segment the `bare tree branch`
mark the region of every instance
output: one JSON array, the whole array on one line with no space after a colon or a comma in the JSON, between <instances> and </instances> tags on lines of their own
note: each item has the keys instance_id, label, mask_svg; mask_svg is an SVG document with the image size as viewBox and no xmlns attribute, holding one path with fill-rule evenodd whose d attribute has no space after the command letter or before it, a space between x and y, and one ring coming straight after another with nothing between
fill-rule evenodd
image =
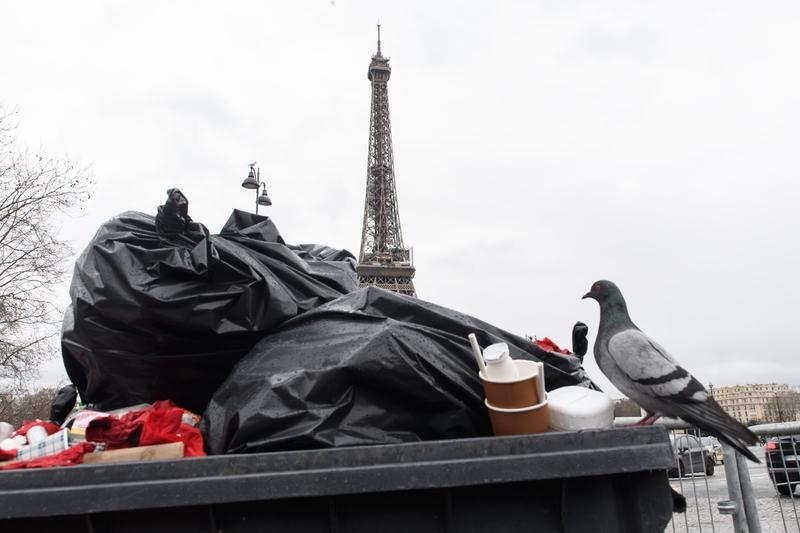
<instances>
[{"instance_id":1,"label":"bare tree branch","mask_svg":"<svg viewBox=\"0 0 800 533\"><path fill-rule=\"evenodd\" d=\"M61 310L54 303L54 289L61 282L66 260L72 253L67 242L58 238L56 222L59 217L70 214L88 200L93 182L86 169L77 167L72 163L17 149L13 113L0 109L0 379L21 379L34 372L39 362L53 349L50 341L58 334Z\"/></svg>"},{"instance_id":2,"label":"bare tree branch","mask_svg":"<svg viewBox=\"0 0 800 533\"><path fill-rule=\"evenodd\" d=\"M25 421L31 421L37 419L47 420L49 416L51 403L59 390L51 387L32 391L24 389L11 389L0 391L0 420L6 421L12 424L15 428L19 428Z\"/></svg>"}]
</instances>

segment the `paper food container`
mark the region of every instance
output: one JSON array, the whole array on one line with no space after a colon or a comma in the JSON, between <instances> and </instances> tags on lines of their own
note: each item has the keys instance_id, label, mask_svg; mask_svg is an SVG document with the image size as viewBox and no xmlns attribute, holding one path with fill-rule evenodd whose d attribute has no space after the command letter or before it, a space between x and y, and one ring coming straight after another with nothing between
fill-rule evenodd
<instances>
[{"instance_id":1,"label":"paper food container","mask_svg":"<svg viewBox=\"0 0 800 533\"><path fill-rule=\"evenodd\" d=\"M612 400L605 394L599 391L577 386L566 386L549 392L550 429L558 431L570 431L607 428L613 427L614 415L614 408Z\"/></svg>"},{"instance_id":2,"label":"paper food container","mask_svg":"<svg viewBox=\"0 0 800 533\"><path fill-rule=\"evenodd\" d=\"M513 409L507 409L496 407L490 404L488 399L484 401L486 406L489 411L490 419L494 434L498 436L540 433L546 432L548 428L548 396L546 392L544 401L528 407Z\"/></svg>"},{"instance_id":3,"label":"paper food container","mask_svg":"<svg viewBox=\"0 0 800 533\"><path fill-rule=\"evenodd\" d=\"M513 379L503 380L490 379L481 371L480 375L488 403L495 407L506 409L529 407L540 403L540 396L544 387L540 387L540 363L526 360L513 360L517 367L518 377Z\"/></svg>"}]
</instances>

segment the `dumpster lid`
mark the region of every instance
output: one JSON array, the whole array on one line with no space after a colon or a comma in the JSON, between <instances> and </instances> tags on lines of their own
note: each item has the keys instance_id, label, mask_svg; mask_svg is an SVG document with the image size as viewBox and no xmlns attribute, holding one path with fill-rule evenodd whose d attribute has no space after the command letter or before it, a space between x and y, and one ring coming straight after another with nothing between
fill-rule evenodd
<instances>
[{"instance_id":1,"label":"dumpster lid","mask_svg":"<svg viewBox=\"0 0 800 533\"><path fill-rule=\"evenodd\" d=\"M0 472L0 518L33 517L81 514L97 512L317 496L478 485L508 482L583 477L666 469L672 466L673 458L665 427L652 426L503 437L492 437L317 450L218 456L177 460L101 465L82 465L66 468Z\"/></svg>"}]
</instances>

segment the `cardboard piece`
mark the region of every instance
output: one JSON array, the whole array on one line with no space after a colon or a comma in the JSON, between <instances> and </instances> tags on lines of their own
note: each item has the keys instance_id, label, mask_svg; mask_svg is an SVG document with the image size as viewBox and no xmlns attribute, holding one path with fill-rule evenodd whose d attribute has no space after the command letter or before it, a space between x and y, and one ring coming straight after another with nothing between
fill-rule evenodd
<instances>
[{"instance_id":1,"label":"cardboard piece","mask_svg":"<svg viewBox=\"0 0 800 533\"><path fill-rule=\"evenodd\" d=\"M121 449L95 453L86 454L84 457L84 464L101 464L119 462L134 462L152 460L159 460L183 458L184 454L184 442L172 443Z\"/></svg>"}]
</instances>

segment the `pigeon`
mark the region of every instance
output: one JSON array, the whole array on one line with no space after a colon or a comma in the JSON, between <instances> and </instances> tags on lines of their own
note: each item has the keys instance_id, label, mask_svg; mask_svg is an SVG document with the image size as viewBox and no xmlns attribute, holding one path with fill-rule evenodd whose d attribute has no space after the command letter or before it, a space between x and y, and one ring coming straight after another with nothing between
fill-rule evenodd
<instances>
[{"instance_id":1,"label":"pigeon","mask_svg":"<svg viewBox=\"0 0 800 533\"><path fill-rule=\"evenodd\" d=\"M600 306L600 322L594 348L595 359L600 369L618 389L645 409L648 414L640 423L652 423L660 416L678 417L727 443L753 462L760 462L747 446L758 442L758 437L724 411L697 379L690 374L662 347L638 328L629 317L626 303L619 288L610 281L602 280L594 283L590 291L582 297L596 300Z\"/></svg>"},{"instance_id":2,"label":"pigeon","mask_svg":"<svg viewBox=\"0 0 800 533\"><path fill-rule=\"evenodd\" d=\"M582 322L575 322L572 333L572 341L573 353L579 357L582 363L583 357L587 353L588 345L587 335L588 333L588 326Z\"/></svg>"}]
</instances>

